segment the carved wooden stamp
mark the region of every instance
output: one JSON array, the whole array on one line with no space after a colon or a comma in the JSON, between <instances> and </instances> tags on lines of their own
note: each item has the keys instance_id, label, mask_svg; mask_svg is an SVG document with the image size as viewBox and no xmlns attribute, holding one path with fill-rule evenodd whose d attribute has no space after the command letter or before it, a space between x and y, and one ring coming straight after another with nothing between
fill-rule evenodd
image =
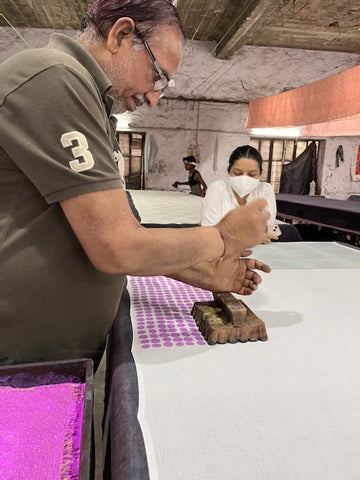
<instances>
[{"instance_id":1,"label":"carved wooden stamp","mask_svg":"<svg viewBox=\"0 0 360 480\"><path fill-rule=\"evenodd\" d=\"M217 343L223 344L227 342L234 343L239 342L255 341L259 340L264 341L268 338L264 322L248 307L240 300L236 298L230 293L213 293L214 301L199 302L195 302L192 309L192 315L198 327L208 344L213 345Z\"/></svg>"}]
</instances>

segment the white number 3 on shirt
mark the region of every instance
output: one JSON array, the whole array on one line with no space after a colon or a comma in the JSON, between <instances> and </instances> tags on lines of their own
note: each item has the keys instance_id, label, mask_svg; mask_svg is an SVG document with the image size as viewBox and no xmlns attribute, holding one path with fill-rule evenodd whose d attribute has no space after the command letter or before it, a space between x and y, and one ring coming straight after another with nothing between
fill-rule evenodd
<instances>
[{"instance_id":1,"label":"white number 3 on shirt","mask_svg":"<svg viewBox=\"0 0 360 480\"><path fill-rule=\"evenodd\" d=\"M66 148L72 146L71 152L75 160L70 161L69 164L71 169L76 172L80 172L88 170L93 168L95 162L91 153L88 149L88 144L85 135L80 132L76 131L70 131L62 135L60 140L63 147Z\"/></svg>"}]
</instances>

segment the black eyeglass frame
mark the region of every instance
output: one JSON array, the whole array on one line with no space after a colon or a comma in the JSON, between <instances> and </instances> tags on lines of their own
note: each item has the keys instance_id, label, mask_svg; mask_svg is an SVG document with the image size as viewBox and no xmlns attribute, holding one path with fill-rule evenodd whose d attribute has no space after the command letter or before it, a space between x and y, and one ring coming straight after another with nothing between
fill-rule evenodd
<instances>
[{"instance_id":1,"label":"black eyeglass frame","mask_svg":"<svg viewBox=\"0 0 360 480\"><path fill-rule=\"evenodd\" d=\"M165 89L169 84L171 80L170 79L166 72L163 71L159 65L148 43L138 31L134 33L140 38L143 43L156 70L159 79L155 80L154 83L154 91L161 91Z\"/></svg>"}]
</instances>

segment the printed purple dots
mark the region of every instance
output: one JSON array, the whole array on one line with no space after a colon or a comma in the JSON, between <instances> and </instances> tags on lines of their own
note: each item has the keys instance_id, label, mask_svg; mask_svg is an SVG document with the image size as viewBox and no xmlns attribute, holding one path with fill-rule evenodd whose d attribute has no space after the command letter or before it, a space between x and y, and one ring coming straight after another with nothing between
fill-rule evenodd
<instances>
[{"instance_id":1,"label":"printed purple dots","mask_svg":"<svg viewBox=\"0 0 360 480\"><path fill-rule=\"evenodd\" d=\"M191 310L194 302L212 300L212 293L199 289L165 277L133 277L129 276L129 291L131 295L133 311L132 313L133 321L136 326L135 338L139 341L141 348L175 348L207 344L199 332L191 314Z\"/></svg>"}]
</instances>

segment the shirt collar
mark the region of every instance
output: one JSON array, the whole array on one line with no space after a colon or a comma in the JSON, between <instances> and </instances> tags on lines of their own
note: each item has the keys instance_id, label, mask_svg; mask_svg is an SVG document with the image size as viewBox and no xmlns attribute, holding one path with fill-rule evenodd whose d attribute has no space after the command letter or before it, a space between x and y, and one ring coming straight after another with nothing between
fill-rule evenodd
<instances>
[{"instance_id":1,"label":"shirt collar","mask_svg":"<svg viewBox=\"0 0 360 480\"><path fill-rule=\"evenodd\" d=\"M58 49L72 56L87 69L93 78L97 86L102 97L108 114L110 114L113 102L112 97L106 94L112 85L105 73L95 60L77 41L66 35L59 33L53 33L50 37L48 47Z\"/></svg>"}]
</instances>

